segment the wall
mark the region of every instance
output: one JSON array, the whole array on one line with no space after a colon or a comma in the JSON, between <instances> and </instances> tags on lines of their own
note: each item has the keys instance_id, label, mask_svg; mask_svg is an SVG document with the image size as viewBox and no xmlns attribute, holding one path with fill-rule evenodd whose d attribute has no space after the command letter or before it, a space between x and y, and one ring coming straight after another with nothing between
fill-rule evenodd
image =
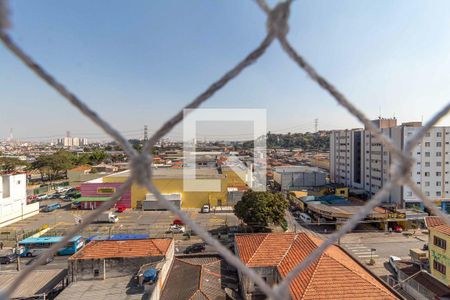
<instances>
[{"instance_id":1,"label":"wall","mask_svg":"<svg viewBox=\"0 0 450 300\"><path fill-rule=\"evenodd\" d=\"M450 274L450 240L449 236L439 232L430 227L429 250L430 268L432 276L434 277L442 282L448 286L450 283L450 278L446 275L442 274L433 268L433 263L435 260L440 263L446 265L447 274ZM434 235L442 239L446 240L447 247L445 250L435 245L434 244Z\"/></svg>"},{"instance_id":2,"label":"wall","mask_svg":"<svg viewBox=\"0 0 450 300\"><path fill-rule=\"evenodd\" d=\"M252 296L260 296L265 295L254 283L248 276L243 274L242 272L238 270L239 281L241 288L241 295L243 299L248 300L252 299ZM273 286L277 282L278 278L278 273L275 267L259 267L257 268L252 268L252 270L256 272L259 276L261 276L264 280L269 286Z\"/></svg>"},{"instance_id":3,"label":"wall","mask_svg":"<svg viewBox=\"0 0 450 300\"><path fill-rule=\"evenodd\" d=\"M81 185L81 191L82 197L107 197L112 196L112 192L111 194L104 194L98 193L98 189L101 188L113 188L116 190L123 184L121 183L106 183L98 182L91 183L87 182L82 184ZM132 206L131 195L131 190L129 189L122 195L120 199L117 203L116 206L122 205L128 208L134 207Z\"/></svg>"},{"instance_id":4,"label":"wall","mask_svg":"<svg viewBox=\"0 0 450 300\"><path fill-rule=\"evenodd\" d=\"M8 175L0 176L0 227L2 227L13 223L39 213L39 203L35 203L27 205L26 198L26 174L18 174L16 175Z\"/></svg>"},{"instance_id":5,"label":"wall","mask_svg":"<svg viewBox=\"0 0 450 300\"><path fill-rule=\"evenodd\" d=\"M151 263L160 261L165 258L162 256L149 256L147 257L121 258L97 259L85 259L69 260L69 277L73 282L77 281L98 279L101 280L111 278L134 275L143 264ZM95 270L98 270L98 275L95 277Z\"/></svg>"},{"instance_id":6,"label":"wall","mask_svg":"<svg viewBox=\"0 0 450 300\"><path fill-rule=\"evenodd\" d=\"M172 242L167 251L165 259L165 262L159 273L157 282L156 283L151 296L149 300L157 300L159 299L168 274L173 263L174 257L174 242L172 239Z\"/></svg>"}]
</instances>

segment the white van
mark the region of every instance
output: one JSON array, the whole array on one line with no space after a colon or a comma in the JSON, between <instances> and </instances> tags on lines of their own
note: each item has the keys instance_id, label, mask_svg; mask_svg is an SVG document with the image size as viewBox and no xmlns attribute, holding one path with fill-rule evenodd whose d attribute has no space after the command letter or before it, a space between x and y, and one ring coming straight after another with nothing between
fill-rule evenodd
<instances>
[{"instance_id":1,"label":"white van","mask_svg":"<svg viewBox=\"0 0 450 300\"><path fill-rule=\"evenodd\" d=\"M299 217L302 222L307 223L311 223L312 221L311 217L307 214L305 213L301 213Z\"/></svg>"},{"instance_id":2,"label":"white van","mask_svg":"<svg viewBox=\"0 0 450 300\"><path fill-rule=\"evenodd\" d=\"M398 264L396 263L402 260L400 257L394 256L390 256L389 259L389 263L396 273L397 272L398 272L396 264Z\"/></svg>"}]
</instances>

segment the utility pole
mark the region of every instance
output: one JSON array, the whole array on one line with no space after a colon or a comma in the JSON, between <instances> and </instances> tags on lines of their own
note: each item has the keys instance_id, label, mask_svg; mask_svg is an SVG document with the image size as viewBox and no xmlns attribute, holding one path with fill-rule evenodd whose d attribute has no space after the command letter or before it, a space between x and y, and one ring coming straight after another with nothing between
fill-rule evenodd
<instances>
[{"instance_id":1,"label":"utility pole","mask_svg":"<svg viewBox=\"0 0 450 300\"><path fill-rule=\"evenodd\" d=\"M148 126L146 125L144 125L144 141L147 141L148 139Z\"/></svg>"},{"instance_id":2,"label":"utility pole","mask_svg":"<svg viewBox=\"0 0 450 300\"><path fill-rule=\"evenodd\" d=\"M17 235L17 232L16 235L16 246L15 251L17 255L17 260L16 258L17 265L16 269L18 270L16 271L20 271L20 258L19 243Z\"/></svg>"}]
</instances>

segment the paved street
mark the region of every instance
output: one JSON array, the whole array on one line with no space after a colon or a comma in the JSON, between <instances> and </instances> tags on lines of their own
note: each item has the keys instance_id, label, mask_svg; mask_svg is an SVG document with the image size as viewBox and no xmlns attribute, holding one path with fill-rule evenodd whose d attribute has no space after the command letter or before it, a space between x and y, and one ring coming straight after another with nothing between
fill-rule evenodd
<instances>
[{"instance_id":1,"label":"paved street","mask_svg":"<svg viewBox=\"0 0 450 300\"><path fill-rule=\"evenodd\" d=\"M388 233L380 231L372 231L370 232L354 232L346 234L340 241L340 245L351 255L361 263L366 266L377 275L383 278L392 273L388 260L391 255L399 257L403 259L410 259L409 254L409 249L414 248L422 248L424 244L428 242L428 236L417 231L414 236L408 237L400 233ZM333 233L329 230L324 234L324 228L315 226L313 230L305 224L301 224L288 212L286 216L288 223L289 231L304 232L326 240L328 234ZM371 249L376 249L373 253L375 264L371 266L368 265L371 255Z\"/></svg>"},{"instance_id":2,"label":"paved street","mask_svg":"<svg viewBox=\"0 0 450 300\"><path fill-rule=\"evenodd\" d=\"M341 240L341 246L349 252L353 256L370 269L377 275L381 277L391 274L392 271L388 263L389 256L393 255L405 259L410 259L409 254L409 249L414 248L421 248L427 242L428 236L420 234L414 237L407 237L402 234L398 233L372 232L368 232L366 233L350 233L344 236ZM370 249L372 248L377 250L373 252L373 257L375 261L375 265L372 266L366 265L370 259Z\"/></svg>"}]
</instances>

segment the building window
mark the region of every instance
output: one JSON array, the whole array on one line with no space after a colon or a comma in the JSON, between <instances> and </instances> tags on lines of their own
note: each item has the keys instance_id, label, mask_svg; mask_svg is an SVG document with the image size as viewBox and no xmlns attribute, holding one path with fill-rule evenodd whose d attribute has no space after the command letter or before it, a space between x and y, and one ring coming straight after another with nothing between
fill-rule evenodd
<instances>
[{"instance_id":1,"label":"building window","mask_svg":"<svg viewBox=\"0 0 450 300\"><path fill-rule=\"evenodd\" d=\"M424 176L427 177L431 176L430 175L430 172L424 172Z\"/></svg>"},{"instance_id":2,"label":"building window","mask_svg":"<svg viewBox=\"0 0 450 300\"><path fill-rule=\"evenodd\" d=\"M428 132L424 135L427 137L430 137L430 132Z\"/></svg>"},{"instance_id":3,"label":"building window","mask_svg":"<svg viewBox=\"0 0 450 300\"><path fill-rule=\"evenodd\" d=\"M441 147L442 145L442 143L440 142L436 142L436 147Z\"/></svg>"},{"instance_id":4,"label":"building window","mask_svg":"<svg viewBox=\"0 0 450 300\"><path fill-rule=\"evenodd\" d=\"M437 271L445 275L446 273L446 266L434 260L433 263L433 268Z\"/></svg>"},{"instance_id":5,"label":"building window","mask_svg":"<svg viewBox=\"0 0 450 300\"><path fill-rule=\"evenodd\" d=\"M434 245L443 249L446 249L446 240L440 238L436 236L434 236L433 241L433 243Z\"/></svg>"},{"instance_id":6,"label":"building window","mask_svg":"<svg viewBox=\"0 0 450 300\"><path fill-rule=\"evenodd\" d=\"M441 182L440 181L436 181L436 186L441 186Z\"/></svg>"},{"instance_id":7,"label":"building window","mask_svg":"<svg viewBox=\"0 0 450 300\"><path fill-rule=\"evenodd\" d=\"M418 185L422 184L421 183L420 181L415 183Z\"/></svg>"},{"instance_id":8,"label":"building window","mask_svg":"<svg viewBox=\"0 0 450 300\"><path fill-rule=\"evenodd\" d=\"M438 167L442 166L442 163L440 162L436 162L436 166Z\"/></svg>"},{"instance_id":9,"label":"building window","mask_svg":"<svg viewBox=\"0 0 450 300\"><path fill-rule=\"evenodd\" d=\"M437 191L436 194L436 196L440 197L441 196L441 192L439 191Z\"/></svg>"},{"instance_id":10,"label":"building window","mask_svg":"<svg viewBox=\"0 0 450 300\"><path fill-rule=\"evenodd\" d=\"M430 162L425 162L425 167L430 167Z\"/></svg>"},{"instance_id":11,"label":"building window","mask_svg":"<svg viewBox=\"0 0 450 300\"><path fill-rule=\"evenodd\" d=\"M425 191L425 196L430 196L430 192L429 191Z\"/></svg>"},{"instance_id":12,"label":"building window","mask_svg":"<svg viewBox=\"0 0 450 300\"><path fill-rule=\"evenodd\" d=\"M442 155L442 153L440 152L436 152L436 157L441 157Z\"/></svg>"},{"instance_id":13,"label":"building window","mask_svg":"<svg viewBox=\"0 0 450 300\"><path fill-rule=\"evenodd\" d=\"M421 153L422 152L417 152L417 155L420 155Z\"/></svg>"},{"instance_id":14,"label":"building window","mask_svg":"<svg viewBox=\"0 0 450 300\"><path fill-rule=\"evenodd\" d=\"M407 192L407 197L412 197L412 192L408 191L410 192Z\"/></svg>"},{"instance_id":15,"label":"building window","mask_svg":"<svg viewBox=\"0 0 450 300\"><path fill-rule=\"evenodd\" d=\"M430 186L430 182L428 181L426 181L425 184L426 187L429 187Z\"/></svg>"},{"instance_id":16,"label":"building window","mask_svg":"<svg viewBox=\"0 0 450 300\"><path fill-rule=\"evenodd\" d=\"M441 132L437 132L436 135L436 137L442 137L442 133Z\"/></svg>"},{"instance_id":17,"label":"building window","mask_svg":"<svg viewBox=\"0 0 450 300\"><path fill-rule=\"evenodd\" d=\"M95 269L94 272L94 277L98 277L99 275L99 269Z\"/></svg>"},{"instance_id":18,"label":"building window","mask_svg":"<svg viewBox=\"0 0 450 300\"><path fill-rule=\"evenodd\" d=\"M442 173L440 172L436 172L436 176L441 176Z\"/></svg>"},{"instance_id":19,"label":"building window","mask_svg":"<svg viewBox=\"0 0 450 300\"><path fill-rule=\"evenodd\" d=\"M430 147L430 142L425 142L425 147Z\"/></svg>"},{"instance_id":20,"label":"building window","mask_svg":"<svg viewBox=\"0 0 450 300\"><path fill-rule=\"evenodd\" d=\"M430 157L430 152L425 152L425 157Z\"/></svg>"}]
</instances>

